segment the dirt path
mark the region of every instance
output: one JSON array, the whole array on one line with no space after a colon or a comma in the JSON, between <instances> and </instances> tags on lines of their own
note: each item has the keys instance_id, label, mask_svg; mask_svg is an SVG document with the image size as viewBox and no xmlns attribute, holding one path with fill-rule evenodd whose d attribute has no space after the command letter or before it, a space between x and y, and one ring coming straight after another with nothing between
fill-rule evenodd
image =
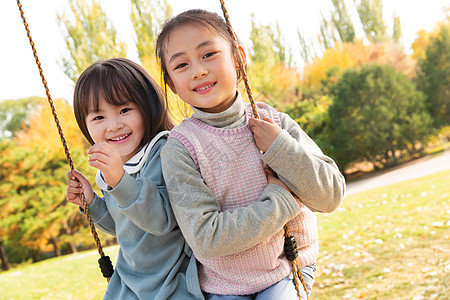
<instances>
[{"instance_id":1,"label":"dirt path","mask_svg":"<svg viewBox=\"0 0 450 300\"><path fill-rule=\"evenodd\" d=\"M365 178L361 178L347 184L347 189L346 196L375 188L419 177L450 169L450 150L443 153L436 155L423 157L395 168L384 171L380 171L370 175Z\"/></svg>"}]
</instances>

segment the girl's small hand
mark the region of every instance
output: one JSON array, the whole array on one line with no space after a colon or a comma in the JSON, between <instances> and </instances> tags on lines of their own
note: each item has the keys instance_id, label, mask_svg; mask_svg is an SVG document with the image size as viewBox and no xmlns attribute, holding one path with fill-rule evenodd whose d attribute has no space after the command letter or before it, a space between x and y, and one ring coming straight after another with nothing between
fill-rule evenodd
<instances>
[{"instance_id":1,"label":"girl's small hand","mask_svg":"<svg viewBox=\"0 0 450 300\"><path fill-rule=\"evenodd\" d=\"M261 151L266 152L270 147L278 135L282 130L273 120L264 116L262 120L254 118L249 118L249 124L254 135L255 142L257 146Z\"/></svg>"},{"instance_id":2,"label":"girl's small hand","mask_svg":"<svg viewBox=\"0 0 450 300\"><path fill-rule=\"evenodd\" d=\"M82 174L75 170L67 173L68 181L67 180L66 198L68 201L77 205L82 206L81 200L79 194L83 193L85 198L86 204L89 206L92 202L94 198L94 193L90 183Z\"/></svg>"},{"instance_id":3,"label":"girl's small hand","mask_svg":"<svg viewBox=\"0 0 450 300\"><path fill-rule=\"evenodd\" d=\"M123 165L121 157L118 151L106 142L100 142L102 143L97 143L89 149L88 154L90 155L89 160L89 165L98 169L102 172L105 181L111 188L115 188L122 178L124 173Z\"/></svg>"},{"instance_id":4,"label":"girl's small hand","mask_svg":"<svg viewBox=\"0 0 450 300\"><path fill-rule=\"evenodd\" d=\"M280 180L281 179L275 177L268 169L263 170L265 171L267 178L268 184L276 184L287 190L288 192L292 192L291 191L284 182Z\"/></svg>"}]
</instances>

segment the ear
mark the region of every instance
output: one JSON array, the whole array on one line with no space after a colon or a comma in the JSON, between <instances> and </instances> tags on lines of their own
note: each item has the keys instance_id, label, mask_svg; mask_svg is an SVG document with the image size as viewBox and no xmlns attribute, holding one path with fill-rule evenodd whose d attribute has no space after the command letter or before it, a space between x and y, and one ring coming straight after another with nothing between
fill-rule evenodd
<instances>
[{"instance_id":1,"label":"ear","mask_svg":"<svg viewBox=\"0 0 450 300\"><path fill-rule=\"evenodd\" d=\"M240 54L242 62L245 67L246 64L246 56L244 48L240 45L238 45L239 54ZM235 58L235 66L236 70L240 69L238 60L239 59Z\"/></svg>"},{"instance_id":2,"label":"ear","mask_svg":"<svg viewBox=\"0 0 450 300\"><path fill-rule=\"evenodd\" d=\"M167 78L166 81L167 84L170 88L174 94L178 94L177 93L175 86L173 82L170 78Z\"/></svg>"}]
</instances>

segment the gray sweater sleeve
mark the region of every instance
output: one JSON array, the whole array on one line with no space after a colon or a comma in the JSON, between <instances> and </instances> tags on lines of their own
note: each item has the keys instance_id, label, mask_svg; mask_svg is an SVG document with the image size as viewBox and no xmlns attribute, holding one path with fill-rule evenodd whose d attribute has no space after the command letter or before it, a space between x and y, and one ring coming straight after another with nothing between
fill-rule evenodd
<instances>
[{"instance_id":1,"label":"gray sweater sleeve","mask_svg":"<svg viewBox=\"0 0 450 300\"><path fill-rule=\"evenodd\" d=\"M314 142L300 127L295 121L286 114L280 112L279 115L283 130L278 136L269 149L263 155L263 160L277 173L280 178L300 199L303 204L313 211L327 213L331 212L338 208L343 200L345 191L345 180L334 161L329 157L323 154L319 147Z\"/></svg>"},{"instance_id":2,"label":"gray sweater sleeve","mask_svg":"<svg viewBox=\"0 0 450 300\"><path fill-rule=\"evenodd\" d=\"M250 248L282 229L283 225L299 213L300 207L291 194L278 185L270 184L264 190L259 200L248 206L235 209L231 212L227 211L222 212L219 204L212 192L206 185L189 153L182 143L175 139L169 139L165 145L161 153L163 172L173 210L181 230L184 236L196 255L206 258L212 258L237 253Z\"/></svg>"}]
</instances>

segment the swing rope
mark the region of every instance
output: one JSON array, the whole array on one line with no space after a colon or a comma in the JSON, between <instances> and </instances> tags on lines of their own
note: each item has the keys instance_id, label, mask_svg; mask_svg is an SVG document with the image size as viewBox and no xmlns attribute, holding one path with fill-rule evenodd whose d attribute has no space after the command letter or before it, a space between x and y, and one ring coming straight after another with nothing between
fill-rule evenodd
<instances>
[{"instance_id":1,"label":"swing rope","mask_svg":"<svg viewBox=\"0 0 450 300\"><path fill-rule=\"evenodd\" d=\"M296 289L298 298L301 299L299 280L301 282L305 291L308 300L309 300L309 297L302 273L297 259L298 253L296 242L294 237L290 235L290 233L287 223L284 226L284 231L285 239L284 248L286 256L291 266L293 277L294 285ZM237 55L240 72L241 70L246 90L252 109L254 117L259 119L259 115L257 111L255 102L248 78L246 70L243 63L240 55ZM224 0L220 0L221 7L229 32L233 38L233 45L239 54L239 49L237 39L231 24L228 12L225 6ZM267 166L269 170L274 176L278 178L278 177L274 170ZM298 200L300 199L292 191L291 194Z\"/></svg>"},{"instance_id":2,"label":"swing rope","mask_svg":"<svg viewBox=\"0 0 450 300\"><path fill-rule=\"evenodd\" d=\"M57 127L60 138L62 142L67 159L69 164L72 171L74 170L74 165L59 119L52 99L50 93L46 79L45 79L43 70L37 54L37 53L29 28L29 26L26 20L20 0L17 0L17 3L20 13L27 35L39 72L41 79L45 89L49 105L50 105L53 117ZM81 200L82 206L91 229L92 234L94 238L98 251L100 255L99 263L103 276L106 277L108 282L114 271L110 258L104 254L102 247L101 242L96 231L94 224L90 215L86 201L83 192L79 196Z\"/></svg>"}]
</instances>

